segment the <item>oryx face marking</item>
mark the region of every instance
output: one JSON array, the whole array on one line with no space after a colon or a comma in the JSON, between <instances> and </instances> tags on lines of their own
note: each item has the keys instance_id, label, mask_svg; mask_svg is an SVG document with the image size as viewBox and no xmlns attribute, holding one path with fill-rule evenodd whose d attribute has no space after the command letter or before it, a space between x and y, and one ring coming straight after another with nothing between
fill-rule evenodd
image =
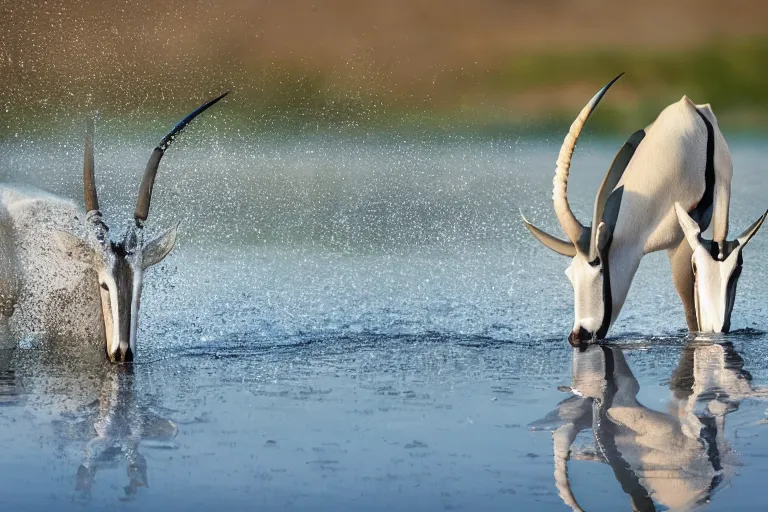
<instances>
[{"instance_id":1,"label":"oryx face marking","mask_svg":"<svg viewBox=\"0 0 768 512\"><path fill-rule=\"evenodd\" d=\"M741 247L737 247L723 261L719 261L711 255L703 245L697 246L692 257L692 265L694 276L694 294L699 330L704 332L727 333L730 329L730 318L735 300L737 282L741 272L743 261L741 253Z\"/></svg>"},{"instance_id":2,"label":"oryx face marking","mask_svg":"<svg viewBox=\"0 0 768 512\"><path fill-rule=\"evenodd\" d=\"M143 273L149 267L162 261L175 245L178 224L150 241L144 243L144 223L148 217L152 191L158 167L166 149L171 145L174 139L194 118L228 94L225 93L203 104L176 125L152 152L144 174L134 214L134 222L119 240L111 240L108 233L109 229L103 220L99 207L95 179L93 141L93 121L88 122L84 164L84 188L87 236L85 240L71 233L63 232L60 241L68 254L72 254L96 272L100 293L107 357L114 362L131 362L136 354L136 340Z\"/></svg>"},{"instance_id":3,"label":"oryx face marking","mask_svg":"<svg viewBox=\"0 0 768 512\"><path fill-rule=\"evenodd\" d=\"M135 243L131 243L133 237L126 236L122 241L116 243L111 241L103 246L103 266L97 271L100 288L106 339L107 354L114 362L132 362L135 352L136 329L143 273L140 264Z\"/></svg>"},{"instance_id":4,"label":"oryx face marking","mask_svg":"<svg viewBox=\"0 0 768 512\"><path fill-rule=\"evenodd\" d=\"M735 240L725 242L722 246L710 240L706 240L701 237L701 230L697 223L680 204L676 202L675 207L679 222L687 240L693 251L691 264L694 276L694 295L698 328L701 332L727 333L730 329L730 321L735 299L738 280L741 274L743 262L742 251L744 247L758 231L768 214L767 211Z\"/></svg>"},{"instance_id":5,"label":"oryx face marking","mask_svg":"<svg viewBox=\"0 0 768 512\"><path fill-rule=\"evenodd\" d=\"M92 227L101 235L89 237L86 242L71 235L69 243L70 252L96 271L101 301L107 355L112 362L131 362L135 356L138 319L144 271L149 267L162 261L174 247L177 235L177 225L171 228L149 242L143 243L141 230L132 225L118 242L108 239L106 228L100 221L92 218L89 222L97 224Z\"/></svg>"},{"instance_id":6,"label":"oryx face marking","mask_svg":"<svg viewBox=\"0 0 768 512\"><path fill-rule=\"evenodd\" d=\"M587 341L596 335L603 324L606 312L605 301L605 284L603 264L599 258L591 263L586 255L579 253L573 259L570 266L566 269L566 273L573 287L574 293L574 324L569 340L573 346L580 342Z\"/></svg>"}]
</instances>

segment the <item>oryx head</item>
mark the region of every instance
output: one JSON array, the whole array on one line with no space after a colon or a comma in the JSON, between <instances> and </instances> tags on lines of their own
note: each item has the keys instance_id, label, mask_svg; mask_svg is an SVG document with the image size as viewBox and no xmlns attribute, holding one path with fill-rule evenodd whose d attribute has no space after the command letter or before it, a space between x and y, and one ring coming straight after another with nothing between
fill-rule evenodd
<instances>
[{"instance_id":1,"label":"oryx head","mask_svg":"<svg viewBox=\"0 0 768 512\"><path fill-rule=\"evenodd\" d=\"M730 319L735 300L737 283L743 265L742 250L763 224L768 212L765 213L733 241L727 241L722 245L703 238L698 224L685 210L680 204L676 202L675 207L679 222L687 240L693 251L692 262L694 277L694 295L696 312L699 330L703 332L727 333L730 329Z\"/></svg>"},{"instance_id":2,"label":"oryx head","mask_svg":"<svg viewBox=\"0 0 768 512\"><path fill-rule=\"evenodd\" d=\"M135 222L117 239L111 239L99 208L94 173L93 138L93 122L89 119L86 140L84 170L84 190L87 236L83 239L70 235L72 253L96 271L100 291L107 355L112 362L132 362L136 349L136 340L143 273L149 267L163 260L172 249L176 240L178 224L152 239L144 241L144 224L148 216L153 186L160 161L166 150L185 126L201 113L228 94L225 93L202 105L175 126L152 152L142 181L134 214Z\"/></svg>"},{"instance_id":3,"label":"oryx head","mask_svg":"<svg viewBox=\"0 0 768 512\"><path fill-rule=\"evenodd\" d=\"M612 304L608 258L608 254L621 203L623 187L615 188L632 155L645 134L642 130L634 133L617 154L599 190L594 207L592 226L586 227L577 220L570 207L567 197L567 185L571 159L580 133L590 115L610 87L621 76L620 74L599 91L583 109L571 126L560 150L553 185L553 198L555 213L569 240L562 240L547 233L531 224L523 217L524 224L535 237L546 246L559 254L573 258L566 274L573 285L575 318L569 341L574 346L591 339L604 337L612 321Z\"/></svg>"}]
</instances>

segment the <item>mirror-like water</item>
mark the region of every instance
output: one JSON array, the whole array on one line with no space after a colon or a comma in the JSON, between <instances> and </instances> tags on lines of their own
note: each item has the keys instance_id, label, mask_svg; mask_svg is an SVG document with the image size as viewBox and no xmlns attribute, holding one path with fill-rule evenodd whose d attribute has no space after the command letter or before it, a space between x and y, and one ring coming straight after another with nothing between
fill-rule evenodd
<instances>
[{"instance_id":1,"label":"mirror-like water","mask_svg":"<svg viewBox=\"0 0 768 512\"><path fill-rule=\"evenodd\" d=\"M4 510L167 509L208 510L214 506L236 509L568 510L564 501L591 510L686 508L711 498L710 510L762 510L762 478L768 469L764 390L768 385L766 280L768 235L760 232L747 248L732 324L737 333L712 340L694 340L681 333L685 323L663 253L645 258L607 348L574 353L565 340L572 321L572 292L563 272L568 262L541 247L522 229L517 210L556 233L550 199L556 147L547 143L470 140L413 143L390 138L362 140L209 141L192 132L162 162L148 227L158 230L182 219L179 244L166 261L146 272L138 360L131 370L94 363L88 351L61 354L31 349L0 352L0 505ZM34 183L80 201L81 136L56 146L9 142L0 148L0 179ZM97 140L96 164L103 208L116 229L129 220L142 168L156 140L150 135L126 146ZM767 165L758 143L732 141L735 167L731 224L736 233L765 209ZM618 143L580 146L569 189L576 214L587 219L595 190ZM568 464L553 454L570 432L575 436Z\"/></svg>"}]
</instances>

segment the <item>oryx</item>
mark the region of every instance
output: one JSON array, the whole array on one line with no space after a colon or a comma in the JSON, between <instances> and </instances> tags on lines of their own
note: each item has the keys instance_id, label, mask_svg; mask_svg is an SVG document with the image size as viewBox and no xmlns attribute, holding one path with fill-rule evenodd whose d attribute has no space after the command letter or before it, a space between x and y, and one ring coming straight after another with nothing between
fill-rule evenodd
<instances>
[{"instance_id":1,"label":"oryx","mask_svg":"<svg viewBox=\"0 0 768 512\"><path fill-rule=\"evenodd\" d=\"M571 126L560 150L553 182L553 198L555 213L569 241L562 240L546 233L523 219L525 225L538 240L557 253L574 258L566 272L573 286L575 319L569 340L573 346L591 339L604 337L623 306L633 278L644 254L666 249L672 266L674 285L683 302L688 328L692 331L698 330L693 290L692 253L678 222L674 205L678 201L704 231L712 220L714 244L720 256L724 255L728 220L732 166L729 150L710 105L696 105L687 97L665 108L651 125L634 133L618 152L597 194L591 226L585 227L574 216L566 196L571 159L580 133L590 114L619 75L599 91L582 110Z\"/></svg>"},{"instance_id":2,"label":"oryx","mask_svg":"<svg viewBox=\"0 0 768 512\"><path fill-rule=\"evenodd\" d=\"M768 215L767 211L734 240L727 241L721 246L701 237L701 228L680 204L675 204L676 212L687 241L693 251L691 264L694 277L694 292L695 310L699 331L707 332L726 333L730 330L731 316L735 301L737 283L741 273L743 261L742 249L757 232Z\"/></svg>"},{"instance_id":3,"label":"oryx","mask_svg":"<svg viewBox=\"0 0 768 512\"><path fill-rule=\"evenodd\" d=\"M161 158L179 133L198 115L226 96L226 92L200 106L175 126L152 152L144 173L134 214L134 222L120 238L112 240L99 208L94 169L93 122L88 121L84 161L84 212L73 202L35 188L0 185L0 321L8 332L9 326L48 337L70 338L80 336L105 344L107 357L114 362L130 362L135 354L143 273L147 268L160 262L172 249L176 241L178 224L147 242L144 238L144 224L148 216L153 186Z\"/></svg>"}]
</instances>

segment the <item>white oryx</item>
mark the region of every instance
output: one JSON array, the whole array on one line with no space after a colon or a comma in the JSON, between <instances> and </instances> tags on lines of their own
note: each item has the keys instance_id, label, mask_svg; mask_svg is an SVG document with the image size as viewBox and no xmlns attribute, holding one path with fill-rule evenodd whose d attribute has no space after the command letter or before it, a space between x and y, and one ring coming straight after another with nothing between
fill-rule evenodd
<instances>
[{"instance_id":1,"label":"white oryx","mask_svg":"<svg viewBox=\"0 0 768 512\"><path fill-rule=\"evenodd\" d=\"M152 152L143 177L134 214L135 221L118 240L112 240L99 208L94 173L93 123L89 120L86 140L84 164L84 187L85 213L71 201L34 188L0 185L0 323L5 333L21 330L54 339L86 338L104 344L108 358L114 362L130 362L135 354L143 271L160 261L173 249L177 234L176 225L150 241L144 241L144 223L148 216L153 186L161 157L182 129L198 115L226 96L226 92L202 105L176 125Z\"/></svg>"},{"instance_id":2,"label":"white oryx","mask_svg":"<svg viewBox=\"0 0 768 512\"><path fill-rule=\"evenodd\" d=\"M726 242L721 246L703 238L699 226L680 204L675 204L676 213L687 240L693 251L692 266L694 277L694 291L695 309L699 332L729 332L732 311L734 307L737 283L741 273L743 262L742 250L759 229L768 215L768 211L763 215L734 240Z\"/></svg>"},{"instance_id":3,"label":"white oryx","mask_svg":"<svg viewBox=\"0 0 768 512\"><path fill-rule=\"evenodd\" d=\"M726 259L725 238L727 234L732 164L728 147L709 105L696 105L686 97L664 109L650 126L633 134L617 154L597 194L591 226L585 227L573 215L567 197L567 186L571 159L580 133L588 118L608 89L622 75L618 76L599 91L583 109L571 126L560 150L554 180L553 200L555 213L569 241L561 240L540 230L523 218L525 225L538 240L557 253L574 258L566 273L573 285L575 318L569 342L574 345L605 336L624 303L633 278L644 254L667 249L672 268L674 285L684 305L688 328L692 331L699 330L694 295L694 277L691 263L692 249L686 241L675 211L675 202L679 203L702 230L713 224L713 246L719 259ZM701 328L718 327L705 325Z\"/></svg>"}]
</instances>

